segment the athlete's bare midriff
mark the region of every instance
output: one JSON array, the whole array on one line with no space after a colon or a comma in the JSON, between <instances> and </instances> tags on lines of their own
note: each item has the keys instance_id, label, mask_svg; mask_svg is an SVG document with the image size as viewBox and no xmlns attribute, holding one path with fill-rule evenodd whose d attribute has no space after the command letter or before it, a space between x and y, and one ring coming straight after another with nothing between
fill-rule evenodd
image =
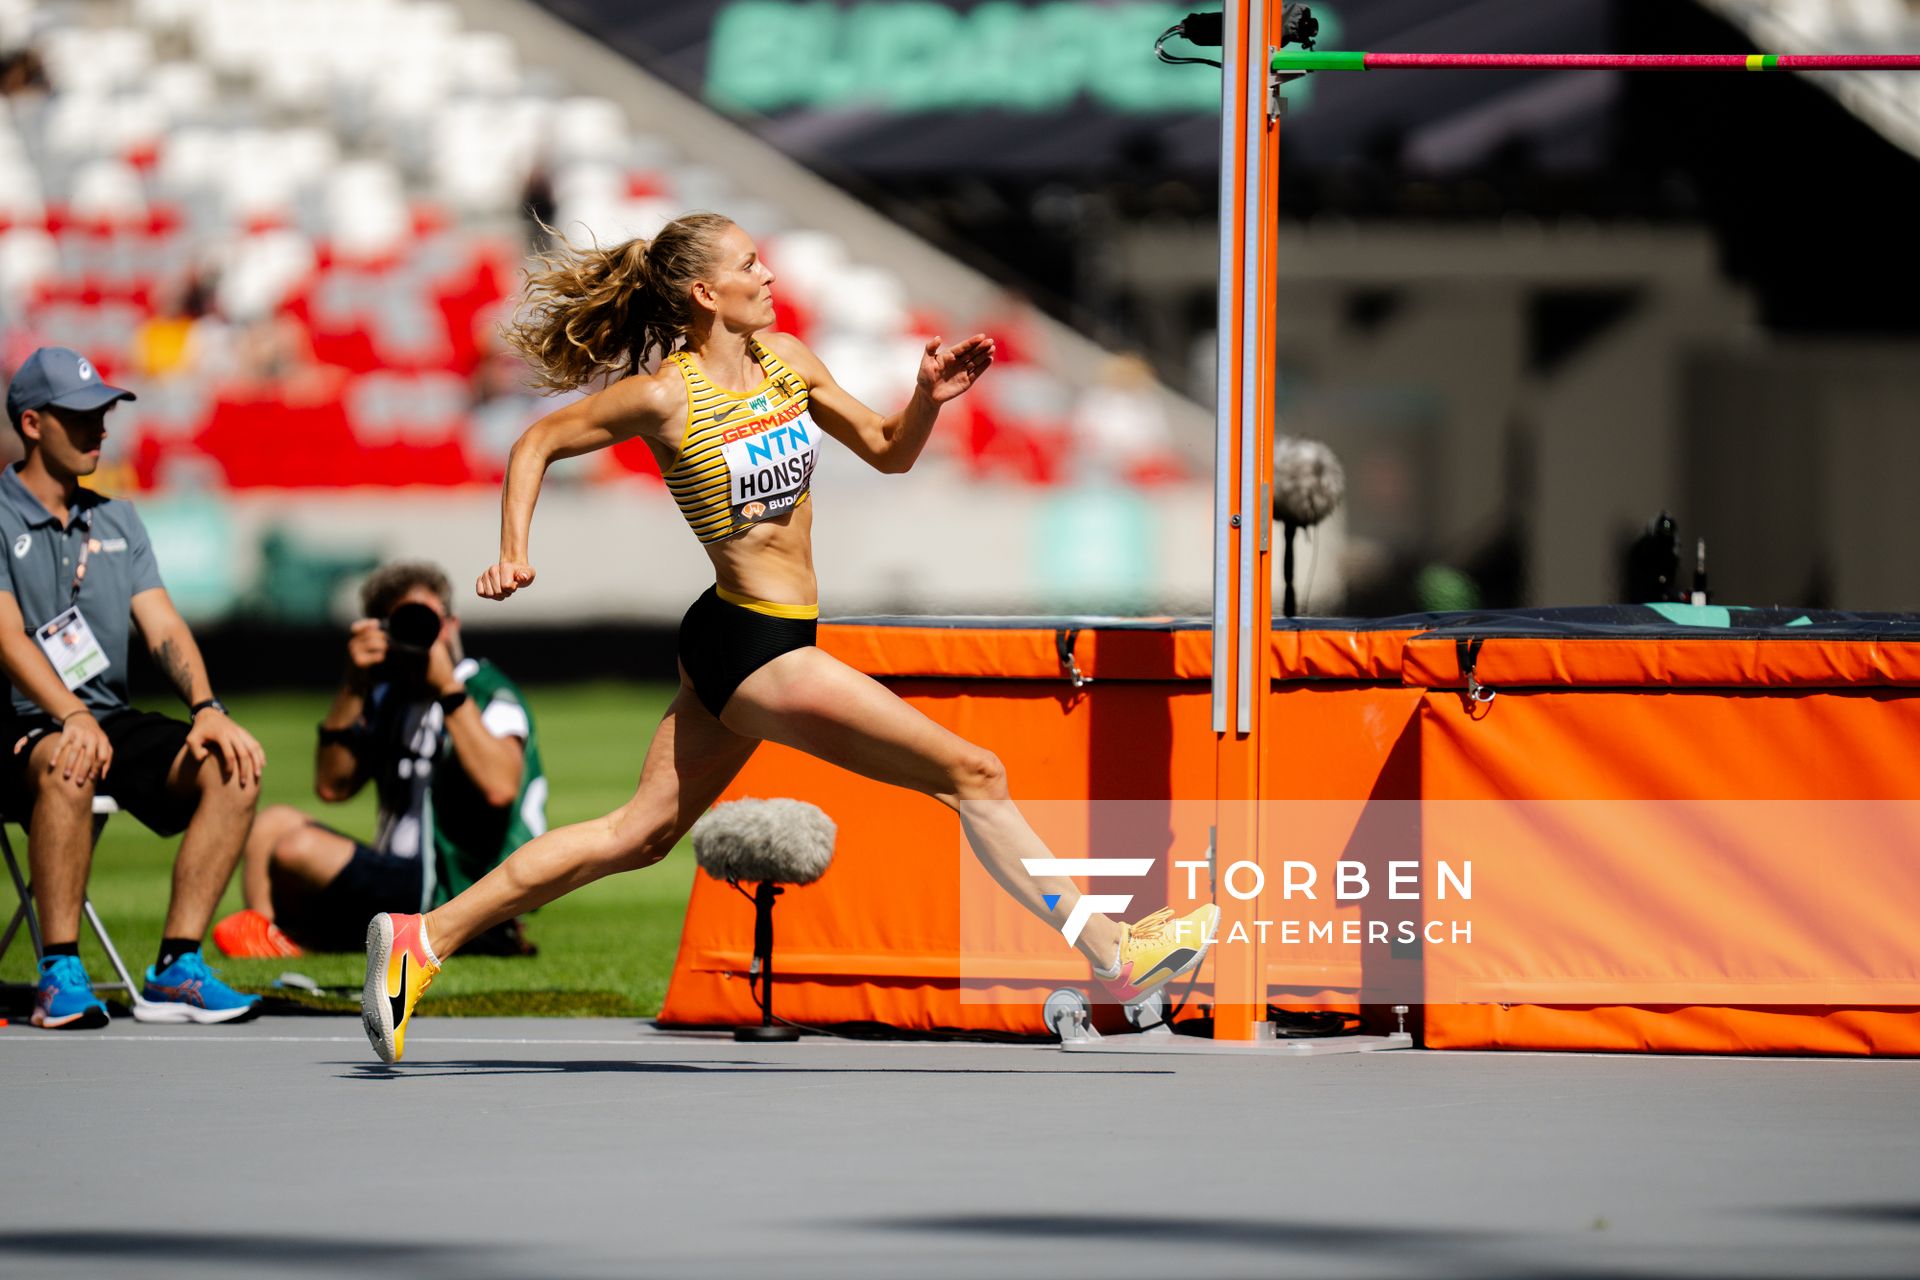
<instances>
[{"instance_id":1,"label":"athlete's bare midriff","mask_svg":"<svg viewBox=\"0 0 1920 1280\"><path fill-rule=\"evenodd\" d=\"M730 538L703 546L714 566L717 585L728 591L776 604L817 605L818 593L812 558L811 528L813 517L812 498L786 515L762 522Z\"/></svg>"}]
</instances>

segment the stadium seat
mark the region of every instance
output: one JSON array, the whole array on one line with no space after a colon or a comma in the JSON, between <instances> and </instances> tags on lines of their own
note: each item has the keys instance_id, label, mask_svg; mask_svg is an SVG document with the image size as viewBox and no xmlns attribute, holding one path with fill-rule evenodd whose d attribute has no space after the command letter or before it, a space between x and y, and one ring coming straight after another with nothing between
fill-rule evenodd
<instances>
[{"instance_id":1,"label":"stadium seat","mask_svg":"<svg viewBox=\"0 0 1920 1280\"><path fill-rule=\"evenodd\" d=\"M37 228L17 227L0 234L0 308L16 314L33 290L56 273L59 266L58 249L52 236ZM4 201L9 191L5 181L0 181L0 208L10 212L22 208L17 202L10 209Z\"/></svg>"},{"instance_id":2,"label":"stadium seat","mask_svg":"<svg viewBox=\"0 0 1920 1280\"><path fill-rule=\"evenodd\" d=\"M327 220L333 249L344 257L362 259L377 259L396 253L412 230L400 175L385 161L355 160L339 167L329 178L326 189Z\"/></svg>"},{"instance_id":3,"label":"stadium seat","mask_svg":"<svg viewBox=\"0 0 1920 1280\"><path fill-rule=\"evenodd\" d=\"M143 183L131 166L117 160L96 160L87 163L76 172L69 204L71 211L79 217L122 224L145 219L147 210Z\"/></svg>"},{"instance_id":4,"label":"stadium seat","mask_svg":"<svg viewBox=\"0 0 1920 1280\"><path fill-rule=\"evenodd\" d=\"M823 323L858 334L875 337L899 334L907 325L907 290L896 274L882 268L852 264L841 269L831 290L825 292L820 303Z\"/></svg>"},{"instance_id":5,"label":"stadium seat","mask_svg":"<svg viewBox=\"0 0 1920 1280\"><path fill-rule=\"evenodd\" d=\"M216 88L212 73L200 63L176 60L163 63L155 67L147 79L146 87L165 112L169 122L175 124L200 118L215 106Z\"/></svg>"},{"instance_id":6,"label":"stadium seat","mask_svg":"<svg viewBox=\"0 0 1920 1280\"><path fill-rule=\"evenodd\" d=\"M849 263L845 242L831 233L808 229L796 229L773 236L766 247L767 261L776 274L782 292L792 292L810 306L817 306L819 300Z\"/></svg>"},{"instance_id":7,"label":"stadium seat","mask_svg":"<svg viewBox=\"0 0 1920 1280\"><path fill-rule=\"evenodd\" d=\"M573 97L560 102L554 114L549 142L553 156L560 162L603 160L622 161L628 149L627 127L624 114L616 104L603 98L589 97Z\"/></svg>"},{"instance_id":8,"label":"stadium seat","mask_svg":"<svg viewBox=\"0 0 1920 1280\"><path fill-rule=\"evenodd\" d=\"M521 78L517 55L511 40L502 34L489 32L463 32L452 38L449 58L456 86L464 92L503 95L513 93L519 86Z\"/></svg>"},{"instance_id":9,"label":"stadium seat","mask_svg":"<svg viewBox=\"0 0 1920 1280\"><path fill-rule=\"evenodd\" d=\"M230 246L217 293L223 313L236 320L250 320L273 314L284 300L311 276L317 263L314 250L305 237L292 230L279 230L242 238Z\"/></svg>"}]
</instances>

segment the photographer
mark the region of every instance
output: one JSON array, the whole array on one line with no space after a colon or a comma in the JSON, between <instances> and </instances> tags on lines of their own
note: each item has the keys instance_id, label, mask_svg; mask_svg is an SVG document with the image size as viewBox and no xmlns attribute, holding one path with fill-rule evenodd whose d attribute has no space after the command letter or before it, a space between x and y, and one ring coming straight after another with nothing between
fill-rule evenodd
<instances>
[{"instance_id":1,"label":"photographer","mask_svg":"<svg viewBox=\"0 0 1920 1280\"><path fill-rule=\"evenodd\" d=\"M436 565L401 562L380 567L362 587L363 616L348 635L346 673L320 726L314 790L326 803L344 803L371 780L378 796L377 827L372 842L361 844L287 805L261 811L245 848L242 891L247 907L215 925L214 941L228 956L283 956L311 950L359 950L370 918L383 911L417 911L446 900L486 874L519 845L545 830L546 781L542 773L532 722L518 688L492 664L464 657L447 577ZM533 954L512 920L481 944L494 954Z\"/></svg>"}]
</instances>

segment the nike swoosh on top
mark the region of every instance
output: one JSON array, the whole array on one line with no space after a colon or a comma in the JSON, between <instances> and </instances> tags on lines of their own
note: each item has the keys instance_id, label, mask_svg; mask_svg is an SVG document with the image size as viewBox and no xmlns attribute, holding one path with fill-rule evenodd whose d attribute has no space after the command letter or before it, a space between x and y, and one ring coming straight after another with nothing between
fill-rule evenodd
<instances>
[{"instance_id":1,"label":"nike swoosh on top","mask_svg":"<svg viewBox=\"0 0 1920 1280\"><path fill-rule=\"evenodd\" d=\"M1163 969L1177 972L1199 953L1192 948L1181 948L1170 953L1144 974L1132 980L1136 986L1143 986Z\"/></svg>"},{"instance_id":2,"label":"nike swoosh on top","mask_svg":"<svg viewBox=\"0 0 1920 1280\"><path fill-rule=\"evenodd\" d=\"M403 952L401 959L399 989L399 995L388 997L390 1008L392 1026L396 1031L404 1017L407 987L407 971L410 954Z\"/></svg>"}]
</instances>

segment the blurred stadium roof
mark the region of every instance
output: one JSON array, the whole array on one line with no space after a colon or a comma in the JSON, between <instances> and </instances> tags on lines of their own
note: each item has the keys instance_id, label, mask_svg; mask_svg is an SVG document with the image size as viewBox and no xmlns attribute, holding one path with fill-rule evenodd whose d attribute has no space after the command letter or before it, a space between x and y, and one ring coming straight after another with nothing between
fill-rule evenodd
<instances>
[{"instance_id":1,"label":"blurred stadium roof","mask_svg":"<svg viewBox=\"0 0 1920 1280\"><path fill-rule=\"evenodd\" d=\"M1702 0L1703 4L1751 32L1756 48L1770 52L1826 52L1843 53L1910 52L1920 49L1920 11L1908 0ZM1920 156L1920 76L1853 72L1809 77L1867 123L1907 151Z\"/></svg>"}]
</instances>

